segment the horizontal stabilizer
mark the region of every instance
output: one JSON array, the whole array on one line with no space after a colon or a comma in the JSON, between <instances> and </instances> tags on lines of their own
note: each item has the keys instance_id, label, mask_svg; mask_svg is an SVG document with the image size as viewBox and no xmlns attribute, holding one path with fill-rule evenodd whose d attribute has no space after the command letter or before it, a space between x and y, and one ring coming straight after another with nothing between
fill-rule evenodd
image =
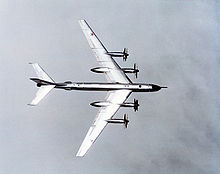
<instances>
[{"instance_id":1,"label":"horizontal stabilizer","mask_svg":"<svg viewBox=\"0 0 220 174\"><path fill-rule=\"evenodd\" d=\"M44 86L41 86L37 92L35 97L29 105L34 106L38 104L51 90L56 86L54 85L48 85Z\"/></svg>"},{"instance_id":2,"label":"horizontal stabilizer","mask_svg":"<svg viewBox=\"0 0 220 174\"><path fill-rule=\"evenodd\" d=\"M43 69L38 63L30 63L33 67L39 79L43 79L42 80L54 83L54 81Z\"/></svg>"},{"instance_id":3,"label":"horizontal stabilizer","mask_svg":"<svg viewBox=\"0 0 220 174\"><path fill-rule=\"evenodd\" d=\"M29 105L35 106L36 105L52 90L55 86L55 82L54 81L43 69L38 63L30 63L33 67L38 77L39 78L30 78L30 80L32 80L37 83L37 86L40 87L36 94L35 98L32 101Z\"/></svg>"}]
</instances>

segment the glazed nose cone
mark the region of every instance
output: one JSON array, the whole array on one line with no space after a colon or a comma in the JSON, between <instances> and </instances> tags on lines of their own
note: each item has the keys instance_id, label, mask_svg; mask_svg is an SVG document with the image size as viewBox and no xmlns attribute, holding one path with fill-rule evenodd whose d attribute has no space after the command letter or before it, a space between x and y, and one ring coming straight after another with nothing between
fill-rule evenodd
<instances>
[{"instance_id":1,"label":"glazed nose cone","mask_svg":"<svg viewBox=\"0 0 220 174\"><path fill-rule=\"evenodd\" d=\"M162 88L168 88L166 87L162 87L158 85L152 85L152 90L154 91L158 91Z\"/></svg>"}]
</instances>

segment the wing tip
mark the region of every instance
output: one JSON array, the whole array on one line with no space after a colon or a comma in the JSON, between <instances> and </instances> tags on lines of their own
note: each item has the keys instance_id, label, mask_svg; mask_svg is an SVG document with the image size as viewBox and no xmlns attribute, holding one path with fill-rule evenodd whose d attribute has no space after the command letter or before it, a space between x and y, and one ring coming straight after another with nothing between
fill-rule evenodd
<instances>
[{"instance_id":1,"label":"wing tip","mask_svg":"<svg viewBox=\"0 0 220 174\"><path fill-rule=\"evenodd\" d=\"M86 23L86 20L84 19L80 19L77 21L81 24Z\"/></svg>"},{"instance_id":2,"label":"wing tip","mask_svg":"<svg viewBox=\"0 0 220 174\"><path fill-rule=\"evenodd\" d=\"M84 157L85 153L83 154L80 152L82 151L78 151L76 155L76 157L80 157L78 158L83 157Z\"/></svg>"},{"instance_id":3,"label":"wing tip","mask_svg":"<svg viewBox=\"0 0 220 174\"><path fill-rule=\"evenodd\" d=\"M87 21L84 19L79 19L79 21Z\"/></svg>"},{"instance_id":4,"label":"wing tip","mask_svg":"<svg viewBox=\"0 0 220 174\"><path fill-rule=\"evenodd\" d=\"M40 65L38 63L34 62L30 62L27 64L34 65Z\"/></svg>"},{"instance_id":5,"label":"wing tip","mask_svg":"<svg viewBox=\"0 0 220 174\"><path fill-rule=\"evenodd\" d=\"M85 19L80 19L79 21L80 27L81 25L82 30L87 30L88 29L92 30L89 25Z\"/></svg>"},{"instance_id":6,"label":"wing tip","mask_svg":"<svg viewBox=\"0 0 220 174\"><path fill-rule=\"evenodd\" d=\"M36 106L36 104L28 103L30 104L26 104L29 106Z\"/></svg>"},{"instance_id":7,"label":"wing tip","mask_svg":"<svg viewBox=\"0 0 220 174\"><path fill-rule=\"evenodd\" d=\"M81 158L85 156L83 155L76 155L77 158Z\"/></svg>"}]
</instances>

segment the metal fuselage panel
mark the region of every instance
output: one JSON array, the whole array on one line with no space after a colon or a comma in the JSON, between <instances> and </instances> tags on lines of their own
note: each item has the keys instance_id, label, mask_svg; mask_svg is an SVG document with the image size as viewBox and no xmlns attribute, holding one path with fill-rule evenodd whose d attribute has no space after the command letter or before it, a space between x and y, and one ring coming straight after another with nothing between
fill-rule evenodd
<instances>
[{"instance_id":1,"label":"metal fuselage panel","mask_svg":"<svg viewBox=\"0 0 220 174\"><path fill-rule=\"evenodd\" d=\"M159 86L151 84L130 84L112 83L73 83L69 84L63 83L57 83L55 87L56 88L68 90L77 90L94 91L107 91L116 90L120 90L124 89L131 90L134 92L152 92L160 90L158 88Z\"/></svg>"}]
</instances>

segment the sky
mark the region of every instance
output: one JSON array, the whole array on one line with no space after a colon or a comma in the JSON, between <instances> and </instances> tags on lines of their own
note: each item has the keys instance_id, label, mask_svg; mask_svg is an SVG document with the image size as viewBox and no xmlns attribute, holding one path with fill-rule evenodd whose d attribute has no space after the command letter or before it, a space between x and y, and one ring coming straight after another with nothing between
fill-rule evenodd
<instances>
[{"instance_id":1,"label":"sky","mask_svg":"<svg viewBox=\"0 0 220 174\"><path fill-rule=\"evenodd\" d=\"M220 44L220 2L216 0L194 0L190 1L168 0L142 0L138 1L122 0L103 1L99 0L16 0L12 1L0 0L0 7L0 97L0 174L10 174L15 173L30 174L73 174L77 173L116 174L163 174L220 174L220 116L219 84L220 68L219 50ZM129 55L127 62L117 59L118 64L122 67L131 67L136 62L140 70L139 78L135 79L133 75L128 75L133 82L152 83L169 87L156 93L133 93L128 100L138 99L140 104L139 112L134 113L132 109L121 108L114 118L122 118L124 113L128 114L130 122L127 130L120 125L108 125L84 158L79 158L75 156L97 112L97 108L90 106L91 102L103 100L107 92L89 92L54 90L36 107L31 107L27 105L33 98L37 90L36 85L28 78L37 76L28 62L38 62L56 82L63 82L69 80L76 82L106 82L104 75L92 73L90 69L98 66L78 23L78 19L86 19L105 46L110 51L119 51L129 47Z\"/></svg>"}]
</instances>

